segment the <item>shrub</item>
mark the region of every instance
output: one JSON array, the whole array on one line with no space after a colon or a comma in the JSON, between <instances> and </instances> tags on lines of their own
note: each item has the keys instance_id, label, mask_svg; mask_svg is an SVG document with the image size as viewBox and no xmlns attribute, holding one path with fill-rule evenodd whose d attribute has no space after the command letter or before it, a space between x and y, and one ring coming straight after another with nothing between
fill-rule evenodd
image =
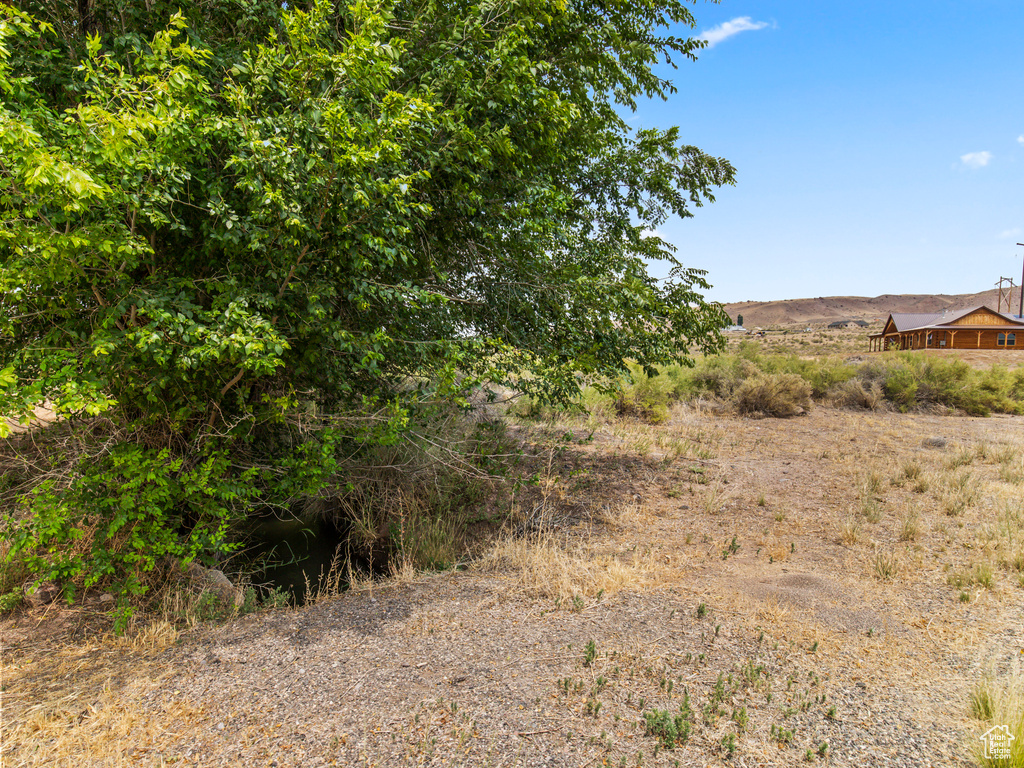
<instances>
[{"instance_id":1,"label":"shrub","mask_svg":"<svg viewBox=\"0 0 1024 768\"><path fill-rule=\"evenodd\" d=\"M735 354L701 357L693 368L677 365L664 367L657 376L647 377L638 366L630 365L632 377L614 395L614 402L584 397L583 406L593 414L610 404L616 411L656 423L665 420L670 403L706 394L725 400L737 400L742 388L744 401L749 401L753 392L764 388L764 377L789 377L788 382L798 378L807 383L811 399L827 400L838 406L876 410L887 402L902 411L939 406L979 416L994 412L1024 414L1024 369L1012 372L998 365L987 371L977 371L961 360L933 358L914 352L902 352L871 360L856 367L836 357L809 359L790 354L765 353L758 344L744 340ZM744 412L770 414L755 402Z\"/></svg>"},{"instance_id":2,"label":"shrub","mask_svg":"<svg viewBox=\"0 0 1024 768\"><path fill-rule=\"evenodd\" d=\"M973 386L974 372L966 362L958 359L949 360L914 356L905 359L912 372L916 373L920 382L919 386L921 401L941 404L953 407L960 407L970 399L963 396Z\"/></svg>"},{"instance_id":3,"label":"shrub","mask_svg":"<svg viewBox=\"0 0 1024 768\"><path fill-rule=\"evenodd\" d=\"M864 364L856 372L857 378L867 385L880 385L887 399L904 412L921 406L938 405L975 415L983 416L992 412L1017 413L1024 412L1024 398L1020 398L1019 388L1024 390L1024 374L1012 374L1000 366L994 366L990 371L978 372L960 359L930 358L917 353L901 353L893 357Z\"/></svg>"},{"instance_id":4,"label":"shrub","mask_svg":"<svg viewBox=\"0 0 1024 768\"><path fill-rule=\"evenodd\" d=\"M685 743L690 738L691 724L685 713L673 716L669 711L656 709L644 712L644 722L646 735L657 737L662 747L666 749L672 749L678 744Z\"/></svg>"},{"instance_id":5,"label":"shrub","mask_svg":"<svg viewBox=\"0 0 1024 768\"><path fill-rule=\"evenodd\" d=\"M740 342L737 351L737 356L754 364L759 367L763 360L762 348L759 344L753 341L745 339Z\"/></svg>"},{"instance_id":6,"label":"shrub","mask_svg":"<svg viewBox=\"0 0 1024 768\"><path fill-rule=\"evenodd\" d=\"M828 358L822 361L808 372L807 378L812 388L812 396L817 399L825 397L832 389L845 384L853 379L857 370L852 366L832 358Z\"/></svg>"},{"instance_id":7,"label":"shrub","mask_svg":"<svg viewBox=\"0 0 1024 768\"><path fill-rule=\"evenodd\" d=\"M630 379L621 386L615 397L615 407L619 415L633 416L653 424L662 423L668 419L668 407L673 398L672 379L663 375L650 376L638 366L630 364Z\"/></svg>"},{"instance_id":8,"label":"shrub","mask_svg":"<svg viewBox=\"0 0 1024 768\"><path fill-rule=\"evenodd\" d=\"M514 400L507 410L513 415L525 418L541 420L549 420L554 418L560 410L556 407L545 403L540 399L529 395L522 395Z\"/></svg>"},{"instance_id":9,"label":"shrub","mask_svg":"<svg viewBox=\"0 0 1024 768\"><path fill-rule=\"evenodd\" d=\"M870 383L865 387L865 382L858 379L850 379L830 388L827 394L828 399L834 404L841 407L854 407L872 410L878 409L885 398L878 382Z\"/></svg>"},{"instance_id":10,"label":"shrub","mask_svg":"<svg viewBox=\"0 0 1024 768\"><path fill-rule=\"evenodd\" d=\"M919 383L917 378L911 370L904 368L897 368L887 377L883 386L886 397L901 410L905 411L916 405Z\"/></svg>"},{"instance_id":11,"label":"shrub","mask_svg":"<svg viewBox=\"0 0 1024 768\"><path fill-rule=\"evenodd\" d=\"M692 366L676 365L671 365L662 369L662 375L668 378L671 395L674 400L685 400L690 398L695 394L697 389L695 381L694 370Z\"/></svg>"},{"instance_id":12,"label":"shrub","mask_svg":"<svg viewBox=\"0 0 1024 768\"><path fill-rule=\"evenodd\" d=\"M1018 401L1024 402L1024 368L1018 368L1013 373L1010 379L1008 395L1011 399Z\"/></svg>"},{"instance_id":13,"label":"shrub","mask_svg":"<svg viewBox=\"0 0 1024 768\"><path fill-rule=\"evenodd\" d=\"M811 407L811 386L797 374L763 374L742 383L735 393L735 401L737 409L741 414L759 414L775 417L790 417L799 415Z\"/></svg>"},{"instance_id":14,"label":"shrub","mask_svg":"<svg viewBox=\"0 0 1024 768\"><path fill-rule=\"evenodd\" d=\"M598 417L607 417L617 412L616 397L593 386L587 386L581 394L580 403L582 407L586 412Z\"/></svg>"},{"instance_id":15,"label":"shrub","mask_svg":"<svg viewBox=\"0 0 1024 768\"><path fill-rule=\"evenodd\" d=\"M744 357L723 355L703 358L698 364L692 375L693 386L698 391L703 391L723 399L729 399L744 381L761 373L761 369L752 361Z\"/></svg>"},{"instance_id":16,"label":"shrub","mask_svg":"<svg viewBox=\"0 0 1024 768\"><path fill-rule=\"evenodd\" d=\"M167 449L151 449L121 444L105 455L82 462L67 483L51 478L42 481L23 501L32 513L21 520L8 519L5 532L11 547L8 557L20 558L38 581L52 580L62 585L70 601L77 588L114 583L126 594L143 594L147 575L169 557L188 562L211 553L226 553L234 549L227 530L239 519L253 493L254 468L236 474L225 453L213 453L186 466L180 458L172 460Z\"/></svg>"}]
</instances>

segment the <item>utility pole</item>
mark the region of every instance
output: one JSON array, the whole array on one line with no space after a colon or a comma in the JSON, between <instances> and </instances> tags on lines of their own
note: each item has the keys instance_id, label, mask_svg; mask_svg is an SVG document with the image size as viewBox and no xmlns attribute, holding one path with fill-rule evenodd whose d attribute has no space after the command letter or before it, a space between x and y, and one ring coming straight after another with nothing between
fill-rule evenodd
<instances>
[{"instance_id":1,"label":"utility pole","mask_svg":"<svg viewBox=\"0 0 1024 768\"><path fill-rule=\"evenodd\" d=\"M1024 317L1024 264L1022 264L1022 278L1020 290L1020 296L1019 309L1018 316ZM1024 246L1024 243L1017 243L1018 246Z\"/></svg>"},{"instance_id":2,"label":"utility pole","mask_svg":"<svg viewBox=\"0 0 1024 768\"><path fill-rule=\"evenodd\" d=\"M1008 315L1011 311L1012 290L1015 285L1013 279L1001 276L997 285L999 290L997 308L997 312L1002 312L1002 308L1004 293L1003 283L1008 281L1009 285L1005 292L1006 300L1006 311Z\"/></svg>"}]
</instances>

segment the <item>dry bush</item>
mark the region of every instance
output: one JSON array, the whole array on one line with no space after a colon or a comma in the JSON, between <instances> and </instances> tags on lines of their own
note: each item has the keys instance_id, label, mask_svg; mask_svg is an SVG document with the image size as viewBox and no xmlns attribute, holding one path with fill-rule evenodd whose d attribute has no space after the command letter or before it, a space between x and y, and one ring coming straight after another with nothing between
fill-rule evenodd
<instances>
[{"instance_id":1,"label":"dry bush","mask_svg":"<svg viewBox=\"0 0 1024 768\"><path fill-rule=\"evenodd\" d=\"M869 383L866 388L864 382L857 379L851 379L835 385L827 393L828 400L837 407L852 407L870 410L876 410L884 404L884 395L880 385L876 382Z\"/></svg>"},{"instance_id":2,"label":"dry bush","mask_svg":"<svg viewBox=\"0 0 1024 768\"><path fill-rule=\"evenodd\" d=\"M738 387L734 396L737 409L741 414L761 415L784 418L800 415L811 407L811 385L797 374L780 373L759 375L745 381Z\"/></svg>"}]
</instances>

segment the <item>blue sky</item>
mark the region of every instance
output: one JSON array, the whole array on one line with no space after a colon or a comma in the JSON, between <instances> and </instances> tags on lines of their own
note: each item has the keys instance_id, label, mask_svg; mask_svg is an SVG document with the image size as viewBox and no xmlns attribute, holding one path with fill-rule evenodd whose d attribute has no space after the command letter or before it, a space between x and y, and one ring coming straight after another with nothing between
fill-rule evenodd
<instances>
[{"instance_id":1,"label":"blue sky","mask_svg":"<svg viewBox=\"0 0 1024 768\"><path fill-rule=\"evenodd\" d=\"M637 127L679 125L683 141L731 161L737 167L737 185L719 190L716 203L696 209L694 219L668 221L657 230L686 265L707 269L714 287L708 298L723 302L842 295L876 296L885 293L973 293L991 288L1001 275L1021 279L1024 227L1024 0L905 0L838 2L823 0L725 0L720 4L696 3L697 30L712 42L695 63L683 62L671 76L679 91L666 102L646 102L630 120Z\"/></svg>"}]
</instances>

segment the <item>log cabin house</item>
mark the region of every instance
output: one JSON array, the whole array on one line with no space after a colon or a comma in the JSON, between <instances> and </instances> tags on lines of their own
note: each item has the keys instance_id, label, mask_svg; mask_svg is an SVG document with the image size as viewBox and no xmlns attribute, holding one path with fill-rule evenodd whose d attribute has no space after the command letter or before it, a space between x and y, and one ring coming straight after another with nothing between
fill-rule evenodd
<instances>
[{"instance_id":1,"label":"log cabin house","mask_svg":"<svg viewBox=\"0 0 1024 768\"><path fill-rule=\"evenodd\" d=\"M1024 350L1024 320L1018 316L997 312L985 306L961 310L950 310L940 313L891 313L881 332L869 336L871 352L895 348L903 350L930 349L1011 349Z\"/></svg>"}]
</instances>

